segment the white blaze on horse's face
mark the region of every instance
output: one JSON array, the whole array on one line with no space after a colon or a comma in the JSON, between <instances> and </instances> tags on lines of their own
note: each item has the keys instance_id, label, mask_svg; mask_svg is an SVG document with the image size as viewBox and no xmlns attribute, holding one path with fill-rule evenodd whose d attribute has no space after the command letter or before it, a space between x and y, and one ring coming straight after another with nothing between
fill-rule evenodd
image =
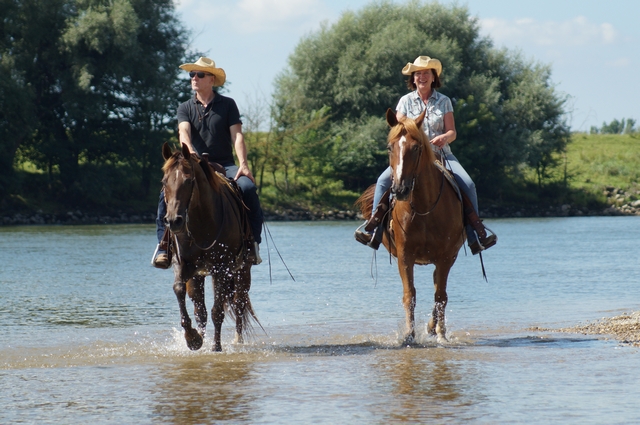
<instances>
[{"instance_id":1,"label":"white blaze on horse's face","mask_svg":"<svg viewBox=\"0 0 640 425\"><path fill-rule=\"evenodd\" d=\"M407 138L403 135L398 141L399 147L398 163L396 166L396 176L395 181L399 183L401 182L403 171L404 156L407 143Z\"/></svg>"}]
</instances>

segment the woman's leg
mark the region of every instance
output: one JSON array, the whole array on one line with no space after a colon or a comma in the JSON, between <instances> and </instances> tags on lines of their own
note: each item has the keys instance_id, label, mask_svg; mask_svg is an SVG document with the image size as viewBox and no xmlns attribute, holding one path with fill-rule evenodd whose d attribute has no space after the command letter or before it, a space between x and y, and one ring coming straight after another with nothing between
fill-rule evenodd
<instances>
[{"instance_id":1,"label":"woman's leg","mask_svg":"<svg viewBox=\"0 0 640 425\"><path fill-rule=\"evenodd\" d=\"M479 213L478 205L476 188L475 184L471 178L461 165L457 159L453 154L448 154L446 157L446 166L453 174L459 186L471 201L476 212Z\"/></svg>"},{"instance_id":2,"label":"woman's leg","mask_svg":"<svg viewBox=\"0 0 640 425\"><path fill-rule=\"evenodd\" d=\"M446 166L453 174L459 187L470 200L477 215L479 211L475 184L471 178L461 165L457 159L453 154L446 154ZM471 225L467 225L465 229L467 234L467 239L469 245L477 241L477 236Z\"/></svg>"},{"instance_id":3,"label":"woman's leg","mask_svg":"<svg viewBox=\"0 0 640 425\"><path fill-rule=\"evenodd\" d=\"M479 212L476 189L474 182L458 161L453 154L447 154L446 157L447 168L452 171L459 186L471 203L474 211L465 211L465 215L470 223L465 226L468 243L474 255L496 244L497 240L497 236L491 232L492 234L488 235L486 229L478 216Z\"/></svg>"},{"instance_id":4,"label":"woman's leg","mask_svg":"<svg viewBox=\"0 0 640 425\"><path fill-rule=\"evenodd\" d=\"M376 218L377 208L381 201L384 195L391 186L391 167L388 167L379 177L376 184L373 201L371 217L355 230L355 236L356 240L377 250L380 242L374 240L373 236L384 212L381 210Z\"/></svg>"},{"instance_id":5,"label":"woman's leg","mask_svg":"<svg viewBox=\"0 0 640 425\"><path fill-rule=\"evenodd\" d=\"M372 209L372 216L384 194L391 186L391 167L388 167L378 178L375 189L373 202Z\"/></svg>"}]
</instances>

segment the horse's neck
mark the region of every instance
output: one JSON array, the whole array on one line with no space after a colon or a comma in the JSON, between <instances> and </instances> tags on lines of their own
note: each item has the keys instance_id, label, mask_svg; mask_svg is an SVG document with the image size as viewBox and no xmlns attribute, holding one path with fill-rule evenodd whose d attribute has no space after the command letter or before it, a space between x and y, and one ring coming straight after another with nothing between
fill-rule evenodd
<instances>
[{"instance_id":1,"label":"horse's neck","mask_svg":"<svg viewBox=\"0 0 640 425\"><path fill-rule=\"evenodd\" d=\"M196 186L194 189L191 212L199 215L204 219L211 218L215 219L215 212L220 209L215 206L220 202L220 198L211 186L204 172L198 171L196 174Z\"/></svg>"},{"instance_id":2,"label":"horse's neck","mask_svg":"<svg viewBox=\"0 0 640 425\"><path fill-rule=\"evenodd\" d=\"M428 145L422 155L420 160L421 164L420 166L421 170L417 177L414 189L414 199L424 198L425 201L430 202L439 196L441 190L442 176L440 171L434 163L436 158L430 146Z\"/></svg>"}]
</instances>

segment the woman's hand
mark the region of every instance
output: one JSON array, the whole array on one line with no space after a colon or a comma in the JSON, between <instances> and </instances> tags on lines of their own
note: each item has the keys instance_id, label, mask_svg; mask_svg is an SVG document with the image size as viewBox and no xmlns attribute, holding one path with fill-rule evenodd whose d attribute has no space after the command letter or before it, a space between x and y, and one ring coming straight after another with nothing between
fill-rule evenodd
<instances>
[{"instance_id":1,"label":"woman's hand","mask_svg":"<svg viewBox=\"0 0 640 425\"><path fill-rule=\"evenodd\" d=\"M440 148L442 148L448 144L448 138L446 134L442 134L442 135L435 136L430 142L432 144Z\"/></svg>"}]
</instances>

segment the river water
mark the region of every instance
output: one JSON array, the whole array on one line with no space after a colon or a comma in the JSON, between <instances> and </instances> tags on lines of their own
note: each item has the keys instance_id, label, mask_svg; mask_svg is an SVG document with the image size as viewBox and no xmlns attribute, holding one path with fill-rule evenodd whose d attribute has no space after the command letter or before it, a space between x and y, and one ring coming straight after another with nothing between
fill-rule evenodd
<instances>
[{"instance_id":1,"label":"river water","mask_svg":"<svg viewBox=\"0 0 640 425\"><path fill-rule=\"evenodd\" d=\"M0 423L183 424L361 424L472 423L636 424L640 415L640 350L601 336L531 331L530 327L560 328L640 309L640 217L583 217L579 218L511 219L490 220L487 224L500 236L498 244L483 254L489 282L484 281L478 257L461 251L449 277L447 319L449 343L440 345L424 333L433 300L432 266L416 268L418 344L408 347L400 345L403 328L402 288L395 263L383 248L376 255L353 239L354 222L272 222L262 247L263 264L253 268L252 303L266 334L256 325L253 337L244 345L233 345L233 323L225 321L222 353L212 353L210 339L198 353L189 351L181 334L177 304L172 288L173 272L154 269L149 264L155 241L154 228L146 225L0 227ZM211 301L211 284L207 283L207 298Z\"/></svg>"}]
</instances>

